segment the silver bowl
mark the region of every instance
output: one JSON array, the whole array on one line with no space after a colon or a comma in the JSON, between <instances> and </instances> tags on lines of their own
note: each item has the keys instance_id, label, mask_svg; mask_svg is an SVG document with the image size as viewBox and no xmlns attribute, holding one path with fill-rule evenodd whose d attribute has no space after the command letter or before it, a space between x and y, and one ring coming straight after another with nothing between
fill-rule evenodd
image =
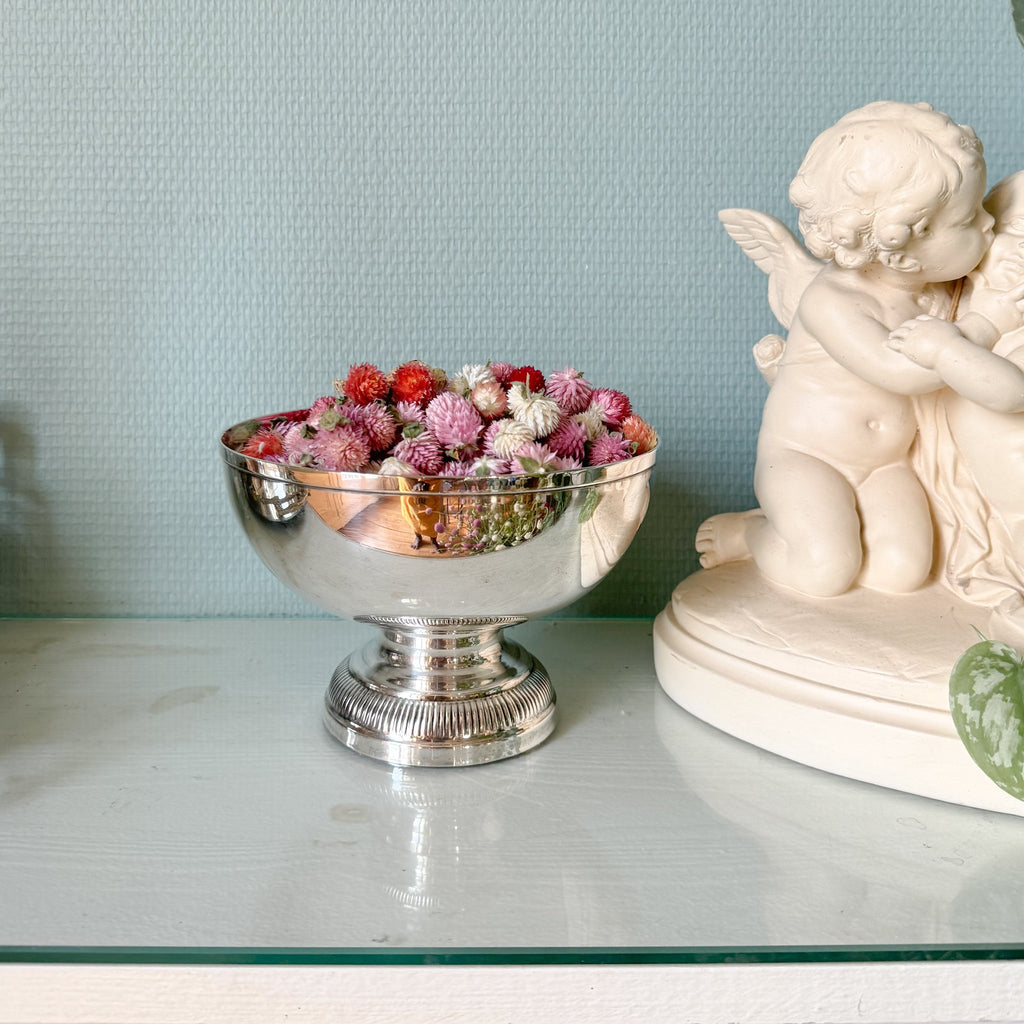
<instances>
[{"instance_id":1,"label":"silver bowl","mask_svg":"<svg viewBox=\"0 0 1024 1024\"><path fill-rule=\"evenodd\" d=\"M331 734L353 750L398 765L437 766L479 764L519 754L541 743L554 729L555 696L546 670L533 656L503 635L504 628L559 610L596 585L618 561L634 537L646 513L655 450L619 463L539 476L456 478L414 478L302 468L240 454L229 442L242 425L224 432L221 443L232 502L248 539L264 563L284 583L321 609L379 627L379 635L337 667L326 693L324 721Z\"/></svg>"}]
</instances>

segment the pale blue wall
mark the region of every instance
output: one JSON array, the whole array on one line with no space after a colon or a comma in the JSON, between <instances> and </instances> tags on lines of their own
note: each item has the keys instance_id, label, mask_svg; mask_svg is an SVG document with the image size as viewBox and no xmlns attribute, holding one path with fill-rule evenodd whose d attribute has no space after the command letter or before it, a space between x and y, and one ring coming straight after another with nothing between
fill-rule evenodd
<instances>
[{"instance_id":1,"label":"pale blue wall","mask_svg":"<svg viewBox=\"0 0 1024 1024\"><path fill-rule=\"evenodd\" d=\"M877 98L927 100L976 128L987 148L991 180L1024 166L1024 59L1004 0L794 0L569 2L242 0L40 1L5 5L0 35L0 612L33 614L224 615L309 613L258 564L229 513L215 442L222 427L249 416L307 403L352 362L421 358L449 368L488 358L577 367L630 393L664 439L649 519L616 575L574 609L581 614L653 614L694 562L690 538L703 515L751 503L749 478L763 387L748 354L753 341L775 326L766 305L764 280L719 229L716 209L744 204L790 218L786 186L811 138L846 110Z\"/></svg>"}]
</instances>

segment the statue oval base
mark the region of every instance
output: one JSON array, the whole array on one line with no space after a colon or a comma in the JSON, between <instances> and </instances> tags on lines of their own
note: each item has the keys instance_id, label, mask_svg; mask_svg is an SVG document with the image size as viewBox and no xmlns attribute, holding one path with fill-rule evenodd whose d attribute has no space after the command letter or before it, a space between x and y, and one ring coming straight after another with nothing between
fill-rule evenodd
<instances>
[{"instance_id":1,"label":"statue oval base","mask_svg":"<svg viewBox=\"0 0 1024 1024\"><path fill-rule=\"evenodd\" d=\"M936 584L909 595L892 596L861 590L830 599L812 599L772 585L746 560L695 573L680 584L654 624L654 659L659 682L668 695L688 712L724 732L781 756L837 775L951 803L1024 816L1024 804L1003 791L976 766L959 739L948 708L948 676L954 663L984 629L988 612L961 601Z\"/></svg>"}]
</instances>

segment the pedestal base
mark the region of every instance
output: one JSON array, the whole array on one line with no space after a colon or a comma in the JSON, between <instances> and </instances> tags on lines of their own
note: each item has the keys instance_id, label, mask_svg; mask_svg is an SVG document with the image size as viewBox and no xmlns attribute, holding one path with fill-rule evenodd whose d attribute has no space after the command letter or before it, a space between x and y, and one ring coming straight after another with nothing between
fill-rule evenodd
<instances>
[{"instance_id":1,"label":"pedestal base","mask_svg":"<svg viewBox=\"0 0 1024 1024\"><path fill-rule=\"evenodd\" d=\"M987 618L985 610L970 606L936 585L906 596L890 596L861 590L828 600L809 599L769 584L748 560L697 573L682 582L654 624L654 656L659 682L673 700L700 719L740 739L804 764L846 777L944 801L1024 816L1024 804L998 788L973 762L959 738L948 709L948 677L956 658L977 640Z\"/></svg>"},{"instance_id":2,"label":"pedestal base","mask_svg":"<svg viewBox=\"0 0 1024 1024\"><path fill-rule=\"evenodd\" d=\"M503 628L524 621L519 617L489 618L429 618L366 616L359 620L379 626L381 635L345 660L335 671L325 697L324 723L332 735L356 752L400 766L447 767L481 764L518 755L540 744L555 727L555 695L545 668L519 645L503 639Z\"/></svg>"}]
</instances>

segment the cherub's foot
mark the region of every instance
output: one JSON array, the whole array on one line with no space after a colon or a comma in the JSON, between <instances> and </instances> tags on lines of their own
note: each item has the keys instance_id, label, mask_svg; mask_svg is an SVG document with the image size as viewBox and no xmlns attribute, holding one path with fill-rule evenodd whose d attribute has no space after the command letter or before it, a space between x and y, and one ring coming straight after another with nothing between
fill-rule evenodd
<instances>
[{"instance_id":1,"label":"cherub's foot","mask_svg":"<svg viewBox=\"0 0 1024 1024\"><path fill-rule=\"evenodd\" d=\"M724 513L710 517L701 524L696 533L695 546L700 555L700 563L703 568L708 569L727 562L749 558L751 554L747 539L747 530L750 519L764 516L760 509L737 513Z\"/></svg>"},{"instance_id":2,"label":"cherub's foot","mask_svg":"<svg viewBox=\"0 0 1024 1024\"><path fill-rule=\"evenodd\" d=\"M410 546L412 550L417 550L421 547L423 540L422 536L418 533L414 534L414 539Z\"/></svg>"}]
</instances>

